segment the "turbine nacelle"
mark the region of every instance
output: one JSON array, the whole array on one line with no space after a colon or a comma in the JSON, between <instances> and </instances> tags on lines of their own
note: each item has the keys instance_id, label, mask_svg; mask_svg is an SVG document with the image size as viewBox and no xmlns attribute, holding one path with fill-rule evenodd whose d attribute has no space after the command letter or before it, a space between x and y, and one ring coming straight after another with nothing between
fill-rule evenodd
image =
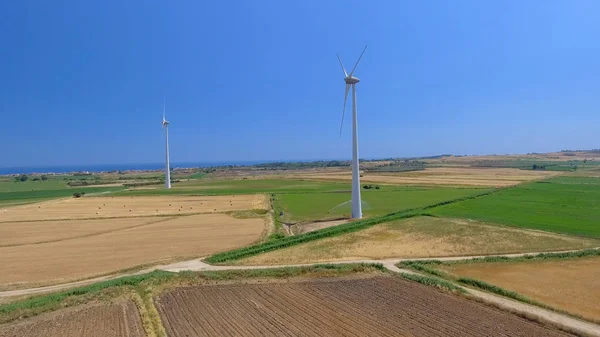
<instances>
[{"instance_id":1,"label":"turbine nacelle","mask_svg":"<svg viewBox=\"0 0 600 337\"><path fill-rule=\"evenodd\" d=\"M366 45L349 75L343 65L343 64L338 54L337 57L344 74L344 80L346 84L344 99L344 103L341 123L340 128L340 138L343 126L345 111L347 97L351 86L352 86L360 82L359 78L353 76L354 73L367 47Z\"/></svg>"},{"instance_id":2,"label":"turbine nacelle","mask_svg":"<svg viewBox=\"0 0 600 337\"><path fill-rule=\"evenodd\" d=\"M355 77L351 75L346 77L345 76L344 80L347 84L351 85L360 82L359 78Z\"/></svg>"}]
</instances>

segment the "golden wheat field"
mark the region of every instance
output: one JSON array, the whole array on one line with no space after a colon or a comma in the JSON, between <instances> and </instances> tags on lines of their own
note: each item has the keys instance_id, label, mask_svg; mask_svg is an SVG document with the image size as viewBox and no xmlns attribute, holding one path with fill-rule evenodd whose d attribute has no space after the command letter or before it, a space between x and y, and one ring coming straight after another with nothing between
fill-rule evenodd
<instances>
[{"instance_id":1,"label":"golden wheat field","mask_svg":"<svg viewBox=\"0 0 600 337\"><path fill-rule=\"evenodd\" d=\"M0 209L0 222L43 220L60 220L105 218L192 214L201 213L211 213L253 209L268 209L267 201L264 195L237 195L235 196L170 196L100 197L67 198Z\"/></svg>"},{"instance_id":2,"label":"golden wheat field","mask_svg":"<svg viewBox=\"0 0 600 337\"><path fill-rule=\"evenodd\" d=\"M182 258L200 257L250 244L260 239L266 229L267 217L251 212L242 219L232 216L231 212L247 210L265 209L269 206L264 195L237 195L233 196L190 196L90 197L63 199L7 208L0 212L0 288L11 288L63 282L106 274L142 265L171 261Z\"/></svg>"},{"instance_id":3,"label":"golden wheat field","mask_svg":"<svg viewBox=\"0 0 600 337\"><path fill-rule=\"evenodd\" d=\"M0 284L5 286L19 284L54 283L90 277L140 265L172 260L177 258L205 256L216 252L248 245L260 238L265 226L264 218L237 219L226 214L201 214L168 218L143 218L149 222L144 225L116 228L97 233L89 233L79 237L63 238L57 235L54 241L39 243L26 243L10 246L0 247ZM77 220L57 222L38 222L39 226L49 232L67 233L72 226L76 226ZM105 220L92 220L89 226L93 228L93 221L100 227ZM117 224L124 219L112 219Z\"/></svg>"}]
</instances>

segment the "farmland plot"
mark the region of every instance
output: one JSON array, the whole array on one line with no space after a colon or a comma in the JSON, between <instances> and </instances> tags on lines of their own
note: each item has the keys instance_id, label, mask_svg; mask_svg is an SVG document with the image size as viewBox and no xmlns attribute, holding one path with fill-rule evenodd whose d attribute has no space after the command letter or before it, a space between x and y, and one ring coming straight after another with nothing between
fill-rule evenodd
<instances>
[{"instance_id":1,"label":"farmland plot","mask_svg":"<svg viewBox=\"0 0 600 337\"><path fill-rule=\"evenodd\" d=\"M159 296L155 301L168 335L174 337L185 336L374 336L571 336L557 330L539 325L505 312L493 309L481 304L440 292L431 288L390 276L368 278L315 280L289 283L215 285L173 289Z\"/></svg>"},{"instance_id":2,"label":"farmland plot","mask_svg":"<svg viewBox=\"0 0 600 337\"><path fill-rule=\"evenodd\" d=\"M59 282L64 282L108 273L145 264L169 260L182 257L203 256L225 250L247 245L259 239L265 227L264 218L237 219L227 214L199 214L186 216L137 218L148 222L139 224L118 219L112 219L111 225L103 229L98 228L107 221L106 219L92 220L91 224L83 223L82 232L88 234L76 236L69 228L75 228L80 220L60 221L41 221L37 223L43 236L34 236L37 243L29 243L15 235L9 240L14 244L1 247L4 240L0 237L0 286L29 286ZM0 229L5 225L10 225L15 229L14 224L4 224L0 223ZM53 229L57 234L53 236L49 235ZM99 225L93 230L95 221ZM121 228L113 228L119 224ZM25 232L30 231L29 226Z\"/></svg>"},{"instance_id":3,"label":"farmland plot","mask_svg":"<svg viewBox=\"0 0 600 337\"><path fill-rule=\"evenodd\" d=\"M501 254L579 249L600 247L600 240L596 239L575 237L544 232L523 230L504 226L491 225L475 221L428 217L415 217L380 224L355 232L308 242L253 256L237 261L238 264L255 265L269 265L368 259L437 257L452 256Z\"/></svg>"},{"instance_id":4,"label":"farmland plot","mask_svg":"<svg viewBox=\"0 0 600 337\"><path fill-rule=\"evenodd\" d=\"M564 310L591 320L600 321L600 262L600 256L588 258L517 262L476 263L454 264L441 267L441 269L458 276L473 278L484 281L521 294L532 299L559 309Z\"/></svg>"},{"instance_id":5,"label":"farmland plot","mask_svg":"<svg viewBox=\"0 0 600 337\"><path fill-rule=\"evenodd\" d=\"M463 186L486 186L490 187L509 186L513 186L525 181L535 180L557 175L559 172L541 171L529 171L510 168L483 168L461 167L441 167L439 168L429 168L419 171L392 173L376 173L368 172L363 175L360 182L371 183L408 185L440 185ZM339 181L351 180L351 172L334 172L332 173L299 173L291 176L297 178L323 180L341 180Z\"/></svg>"},{"instance_id":6,"label":"farmland plot","mask_svg":"<svg viewBox=\"0 0 600 337\"><path fill-rule=\"evenodd\" d=\"M107 305L95 305L79 308L65 309L30 319L23 322L0 325L0 337L34 336L55 337L77 337L81 336L92 337L140 337L145 336L136 306L130 301L121 301L123 302Z\"/></svg>"},{"instance_id":7,"label":"farmland plot","mask_svg":"<svg viewBox=\"0 0 600 337\"><path fill-rule=\"evenodd\" d=\"M484 197L473 199L442 206L433 210L434 214L449 217L459 217L515 226L592 237L600 237L600 178L562 176L544 181L524 184L511 189L507 189Z\"/></svg>"},{"instance_id":8,"label":"farmland plot","mask_svg":"<svg viewBox=\"0 0 600 337\"><path fill-rule=\"evenodd\" d=\"M63 199L12 207L0 210L0 222L46 220L105 218L150 216L224 212L254 209L267 209L266 197L262 195L242 195L238 196L147 196L125 197L88 197Z\"/></svg>"}]
</instances>

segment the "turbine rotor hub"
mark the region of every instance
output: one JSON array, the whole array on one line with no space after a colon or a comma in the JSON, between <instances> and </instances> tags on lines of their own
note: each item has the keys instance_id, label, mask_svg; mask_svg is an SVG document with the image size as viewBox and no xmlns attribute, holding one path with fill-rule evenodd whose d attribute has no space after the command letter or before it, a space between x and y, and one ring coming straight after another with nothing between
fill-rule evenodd
<instances>
[{"instance_id":1,"label":"turbine rotor hub","mask_svg":"<svg viewBox=\"0 0 600 337\"><path fill-rule=\"evenodd\" d=\"M359 78L353 76L349 76L345 78L344 77L344 81L348 84L355 84L359 82L360 81Z\"/></svg>"}]
</instances>

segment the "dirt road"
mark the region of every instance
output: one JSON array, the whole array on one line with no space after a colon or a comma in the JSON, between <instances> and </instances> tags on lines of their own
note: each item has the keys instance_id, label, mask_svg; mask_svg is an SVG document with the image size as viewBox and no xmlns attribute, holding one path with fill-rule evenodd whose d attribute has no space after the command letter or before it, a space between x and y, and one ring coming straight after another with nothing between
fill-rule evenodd
<instances>
[{"instance_id":1,"label":"dirt road","mask_svg":"<svg viewBox=\"0 0 600 337\"><path fill-rule=\"evenodd\" d=\"M470 288L464 288L472 298L501 308L513 312L526 315L543 321L552 322L589 336L600 336L600 325L580 320L545 309ZM61 290L125 276L145 273L157 269L173 272L188 271L208 271L231 270L266 269L274 268L308 266L313 264L256 266L216 266L205 263L200 259L186 261L160 266L130 274L123 274L98 278L77 282L45 287L0 292L0 300L11 297L24 296ZM331 262L333 264L364 263L374 263L381 264L390 271L400 273L419 274L412 271L395 267L399 262L404 261L426 260L426 258L408 259L395 258L382 260L355 260ZM459 257L436 258L442 261L450 261L467 260L485 256L463 256ZM516 254L494 255L497 256L516 257L538 253L527 253L525 254Z\"/></svg>"}]
</instances>

